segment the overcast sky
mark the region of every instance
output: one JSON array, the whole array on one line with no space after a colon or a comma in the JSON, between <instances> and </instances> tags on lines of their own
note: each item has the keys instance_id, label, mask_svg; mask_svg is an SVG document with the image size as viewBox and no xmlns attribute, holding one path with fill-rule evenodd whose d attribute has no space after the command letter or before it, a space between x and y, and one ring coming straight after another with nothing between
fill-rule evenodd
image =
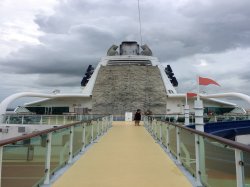
<instances>
[{"instance_id":1,"label":"overcast sky","mask_svg":"<svg viewBox=\"0 0 250 187\"><path fill-rule=\"evenodd\" d=\"M0 101L10 94L22 91L36 91L50 93L55 89L60 89L62 93L71 91L80 92L80 82L88 64L96 64L102 56L106 55L107 49L113 44L119 45L123 40L134 40L139 42L138 9L136 0L41 0L0 0L0 74L1 78L0 91ZM194 91L196 75L212 78L221 84L221 87L211 86L202 88L206 93L231 92L240 92L250 95L250 70L250 0L141 0L142 39L151 49L154 55L165 65L170 64L179 82L178 92Z\"/></svg>"}]
</instances>

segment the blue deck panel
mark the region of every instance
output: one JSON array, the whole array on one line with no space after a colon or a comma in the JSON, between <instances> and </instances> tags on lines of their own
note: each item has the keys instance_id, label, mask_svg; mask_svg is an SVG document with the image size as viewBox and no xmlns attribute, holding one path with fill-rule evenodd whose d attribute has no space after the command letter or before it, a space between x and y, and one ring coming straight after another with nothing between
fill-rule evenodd
<instances>
[{"instance_id":1,"label":"blue deck panel","mask_svg":"<svg viewBox=\"0 0 250 187\"><path fill-rule=\"evenodd\" d=\"M230 139L234 139L235 136L238 135L250 134L250 120L244 120L242 121L235 121L223 122L207 123L205 124L204 129L205 132L208 133L222 137ZM195 125L189 125L188 127L195 129Z\"/></svg>"}]
</instances>

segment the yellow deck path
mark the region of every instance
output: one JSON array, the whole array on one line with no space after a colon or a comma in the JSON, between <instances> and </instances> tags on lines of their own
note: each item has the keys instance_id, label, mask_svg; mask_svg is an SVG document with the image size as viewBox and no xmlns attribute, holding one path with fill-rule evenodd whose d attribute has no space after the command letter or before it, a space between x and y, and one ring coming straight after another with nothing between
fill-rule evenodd
<instances>
[{"instance_id":1,"label":"yellow deck path","mask_svg":"<svg viewBox=\"0 0 250 187\"><path fill-rule=\"evenodd\" d=\"M143 126L136 127L125 122L114 123L112 127L107 134L103 137L93 146L71 167L53 184L53 187L131 187L181 187L192 186L188 180L168 157L167 155L148 133Z\"/></svg>"}]
</instances>

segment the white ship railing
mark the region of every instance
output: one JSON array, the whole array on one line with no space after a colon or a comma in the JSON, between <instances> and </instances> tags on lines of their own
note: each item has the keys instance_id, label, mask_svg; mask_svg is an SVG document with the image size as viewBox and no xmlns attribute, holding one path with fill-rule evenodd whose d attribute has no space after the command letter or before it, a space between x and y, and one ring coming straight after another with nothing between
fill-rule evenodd
<instances>
[{"instance_id":1,"label":"white ship railing","mask_svg":"<svg viewBox=\"0 0 250 187\"><path fill-rule=\"evenodd\" d=\"M250 147L246 145L223 138L189 128L179 124L159 119L149 116L144 116L144 126L150 133L162 146L167 152L176 158L177 164L183 165L186 170L196 179L197 186L204 186L233 187L238 186L236 187L250 186Z\"/></svg>"},{"instance_id":2,"label":"white ship railing","mask_svg":"<svg viewBox=\"0 0 250 187\"><path fill-rule=\"evenodd\" d=\"M226 115L204 115L203 118L205 123L222 122L231 121L235 121L250 120L250 115L244 114L230 114ZM156 118L154 119L162 120L170 122L174 122L183 123L185 122L185 115L183 114L155 114L149 116ZM191 115L189 115L189 120L190 124L194 124L195 122L195 115L193 114Z\"/></svg>"},{"instance_id":3,"label":"white ship railing","mask_svg":"<svg viewBox=\"0 0 250 187\"><path fill-rule=\"evenodd\" d=\"M57 127L21 136L0 141L0 186L39 186L43 184L50 184L51 177L61 168L71 163L73 158L80 153L84 151L87 146L94 142L97 138L105 133L112 126L112 115L104 116L93 118L90 120L85 120L64 125Z\"/></svg>"},{"instance_id":4,"label":"white ship railing","mask_svg":"<svg viewBox=\"0 0 250 187\"><path fill-rule=\"evenodd\" d=\"M33 115L13 114L7 114L2 118L4 119L3 124L11 124L36 125L62 125L78 121L87 120L98 117L102 116L104 115L96 114L80 115L74 114L68 115L70 114L64 115Z\"/></svg>"}]
</instances>

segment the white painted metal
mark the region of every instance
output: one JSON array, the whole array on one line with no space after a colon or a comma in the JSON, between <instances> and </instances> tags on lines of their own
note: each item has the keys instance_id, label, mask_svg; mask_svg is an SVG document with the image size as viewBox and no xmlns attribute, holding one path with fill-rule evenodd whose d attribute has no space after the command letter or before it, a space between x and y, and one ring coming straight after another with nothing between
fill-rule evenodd
<instances>
[{"instance_id":1,"label":"white painted metal","mask_svg":"<svg viewBox=\"0 0 250 187\"><path fill-rule=\"evenodd\" d=\"M98 73L101 66L100 62L97 67L95 69L86 86L83 88L82 93L85 95L92 95L93 87L94 89L94 84L95 84Z\"/></svg>"},{"instance_id":2,"label":"white painted metal","mask_svg":"<svg viewBox=\"0 0 250 187\"><path fill-rule=\"evenodd\" d=\"M173 94L177 94L177 93L175 89L169 79L165 72L164 67L160 64L159 63L158 67L160 71L161 75L161 77L163 81L165 88L166 93L170 93L169 92L168 90L172 90L173 92ZM167 94L170 95L172 94Z\"/></svg>"},{"instance_id":3,"label":"white painted metal","mask_svg":"<svg viewBox=\"0 0 250 187\"><path fill-rule=\"evenodd\" d=\"M44 124L43 123L43 116L41 114L40 119L40 125Z\"/></svg>"},{"instance_id":4,"label":"white painted metal","mask_svg":"<svg viewBox=\"0 0 250 187\"><path fill-rule=\"evenodd\" d=\"M91 122L91 143L93 143L94 137L94 124L92 120Z\"/></svg>"},{"instance_id":5,"label":"white painted metal","mask_svg":"<svg viewBox=\"0 0 250 187\"><path fill-rule=\"evenodd\" d=\"M195 100L194 106L196 107L194 107L195 111L195 126L196 130L198 130L204 132L204 128L203 115L203 104L202 100Z\"/></svg>"},{"instance_id":6,"label":"white painted metal","mask_svg":"<svg viewBox=\"0 0 250 187\"><path fill-rule=\"evenodd\" d=\"M217 117L216 115L214 121L217 122Z\"/></svg>"},{"instance_id":7,"label":"white painted metal","mask_svg":"<svg viewBox=\"0 0 250 187\"><path fill-rule=\"evenodd\" d=\"M203 95L202 93L201 97L206 98L220 98L231 97L235 97L240 98L246 101L250 104L250 96L249 96L245 94L233 92L228 92L230 93L223 93L213 94Z\"/></svg>"},{"instance_id":8,"label":"white painted metal","mask_svg":"<svg viewBox=\"0 0 250 187\"><path fill-rule=\"evenodd\" d=\"M110 127L112 127L113 119L113 115L111 115L110 118Z\"/></svg>"},{"instance_id":9,"label":"white painted metal","mask_svg":"<svg viewBox=\"0 0 250 187\"><path fill-rule=\"evenodd\" d=\"M50 184L50 171L51 155L51 150L52 136L52 132L50 132L49 134L48 132L47 139L47 145L46 160L46 171L44 183L46 185Z\"/></svg>"},{"instance_id":10,"label":"white painted metal","mask_svg":"<svg viewBox=\"0 0 250 187\"><path fill-rule=\"evenodd\" d=\"M68 162L69 164L72 163L73 153L73 144L74 130L74 126L71 126L70 129L70 137L69 150L70 154L69 152L69 158Z\"/></svg>"},{"instance_id":11,"label":"white painted metal","mask_svg":"<svg viewBox=\"0 0 250 187\"><path fill-rule=\"evenodd\" d=\"M100 134L100 129L99 124L100 126L99 120L98 118L97 123L97 136L101 135Z\"/></svg>"},{"instance_id":12,"label":"white painted metal","mask_svg":"<svg viewBox=\"0 0 250 187\"><path fill-rule=\"evenodd\" d=\"M154 120L154 136L156 140L157 138L157 122L158 121Z\"/></svg>"},{"instance_id":13,"label":"white painted metal","mask_svg":"<svg viewBox=\"0 0 250 187\"><path fill-rule=\"evenodd\" d=\"M237 187L243 187L245 186L244 182L245 184L244 179L244 169L243 154L241 150L235 149L235 157L236 173Z\"/></svg>"},{"instance_id":14,"label":"white painted metal","mask_svg":"<svg viewBox=\"0 0 250 187\"><path fill-rule=\"evenodd\" d=\"M170 151L170 147L169 149L170 143L170 135L169 137L170 134L169 129L169 125L166 125L167 130L166 128L167 132L166 135L167 133L166 138L167 151Z\"/></svg>"},{"instance_id":15,"label":"white painted metal","mask_svg":"<svg viewBox=\"0 0 250 187\"><path fill-rule=\"evenodd\" d=\"M112 122L115 121L113 119L113 115L111 115L111 124L112 126Z\"/></svg>"},{"instance_id":16,"label":"white painted metal","mask_svg":"<svg viewBox=\"0 0 250 187\"><path fill-rule=\"evenodd\" d=\"M9 96L3 100L0 104L0 123L3 122L3 114L7 113L6 112L6 110L10 103L11 103L17 99L19 98L26 97L33 97L50 98L56 98L73 97L71 98L78 97L90 97L90 95L80 94L46 94L42 93L26 92L21 92Z\"/></svg>"},{"instance_id":17,"label":"white painted metal","mask_svg":"<svg viewBox=\"0 0 250 187\"><path fill-rule=\"evenodd\" d=\"M24 124L24 116L22 116L21 120L21 124Z\"/></svg>"},{"instance_id":18,"label":"white painted metal","mask_svg":"<svg viewBox=\"0 0 250 187\"><path fill-rule=\"evenodd\" d=\"M57 126L58 122L58 116L56 114L56 122L55 122Z\"/></svg>"},{"instance_id":19,"label":"white painted metal","mask_svg":"<svg viewBox=\"0 0 250 187\"><path fill-rule=\"evenodd\" d=\"M105 128L105 132L107 132L108 128L108 117L105 117L105 125L106 123Z\"/></svg>"},{"instance_id":20,"label":"white painted metal","mask_svg":"<svg viewBox=\"0 0 250 187\"><path fill-rule=\"evenodd\" d=\"M147 60L151 62L152 66L156 66L160 65L160 64L159 60L155 57L151 56L137 55L119 55L115 56L108 56L102 57L100 62L99 64L103 66L109 65L108 64L108 63L110 60L115 61L125 61L136 60L134 61L139 60L137 61Z\"/></svg>"},{"instance_id":21,"label":"white painted metal","mask_svg":"<svg viewBox=\"0 0 250 187\"><path fill-rule=\"evenodd\" d=\"M82 140L83 148L82 146L82 151L84 151L86 146L86 123L83 123L83 129Z\"/></svg>"},{"instance_id":22,"label":"white painted metal","mask_svg":"<svg viewBox=\"0 0 250 187\"><path fill-rule=\"evenodd\" d=\"M188 125L189 125L189 105L185 105L184 111L185 117L185 123L183 124Z\"/></svg>"},{"instance_id":23,"label":"white painted metal","mask_svg":"<svg viewBox=\"0 0 250 187\"><path fill-rule=\"evenodd\" d=\"M103 135L104 131L104 117L102 120L101 126L102 124L102 130L101 132Z\"/></svg>"},{"instance_id":24,"label":"white painted metal","mask_svg":"<svg viewBox=\"0 0 250 187\"><path fill-rule=\"evenodd\" d=\"M196 186L202 186L201 183L200 168L200 148L199 135L195 134L195 148L196 164Z\"/></svg>"},{"instance_id":25,"label":"white painted metal","mask_svg":"<svg viewBox=\"0 0 250 187\"><path fill-rule=\"evenodd\" d=\"M132 119L133 113L131 112L125 112L125 121L132 121Z\"/></svg>"},{"instance_id":26,"label":"white painted metal","mask_svg":"<svg viewBox=\"0 0 250 187\"><path fill-rule=\"evenodd\" d=\"M63 124L66 124L66 116L64 114L63 119Z\"/></svg>"},{"instance_id":27,"label":"white painted metal","mask_svg":"<svg viewBox=\"0 0 250 187\"><path fill-rule=\"evenodd\" d=\"M160 124L159 123L160 127L160 144L162 144L162 122L159 122Z\"/></svg>"},{"instance_id":28,"label":"white painted metal","mask_svg":"<svg viewBox=\"0 0 250 187\"><path fill-rule=\"evenodd\" d=\"M179 164L181 163L180 154L180 130L177 126L176 129L176 144L177 148L176 146L177 150L177 160Z\"/></svg>"},{"instance_id":29,"label":"white painted metal","mask_svg":"<svg viewBox=\"0 0 250 187\"><path fill-rule=\"evenodd\" d=\"M228 92L230 93L225 93L209 94L200 94L200 97L203 98L219 98L234 97L242 99L246 101L250 104L250 96L249 96L245 94L234 92ZM173 98L185 98L186 94L169 94L168 97ZM221 101L217 100L217 102L223 103L226 104L235 105L235 104L223 101Z\"/></svg>"}]
</instances>

